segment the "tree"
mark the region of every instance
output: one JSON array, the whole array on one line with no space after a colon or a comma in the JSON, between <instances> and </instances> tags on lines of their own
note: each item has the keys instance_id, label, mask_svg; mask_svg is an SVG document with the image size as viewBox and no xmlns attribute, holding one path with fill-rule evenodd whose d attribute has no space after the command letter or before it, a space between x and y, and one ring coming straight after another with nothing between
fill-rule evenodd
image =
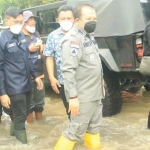
<instances>
[{"instance_id":1,"label":"tree","mask_svg":"<svg viewBox=\"0 0 150 150\"><path fill-rule=\"evenodd\" d=\"M54 3L52 2L63 1L61 0L0 0L0 15L3 16L4 16L4 14L7 8L11 6L16 6L22 9L24 9L30 7L36 6L48 3Z\"/></svg>"},{"instance_id":2,"label":"tree","mask_svg":"<svg viewBox=\"0 0 150 150\"><path fill-rule=\"evenodd\" d=\"M0 0L0 13L3 17L4 15L4 13L7 8L11 6L16 6L16 5L13 1L9 0Z\"/></svg>"}]
</instances>

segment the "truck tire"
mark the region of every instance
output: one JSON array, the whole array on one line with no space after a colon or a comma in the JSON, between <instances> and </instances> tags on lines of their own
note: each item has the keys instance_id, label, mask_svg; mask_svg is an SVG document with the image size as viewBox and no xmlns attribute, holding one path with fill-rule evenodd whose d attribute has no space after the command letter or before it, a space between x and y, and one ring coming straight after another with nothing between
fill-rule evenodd
<instances>
[{"instance_id":1,"label":"truck tire","mask_svg":"<svg viewBox=\"0 0 150 150\"><path fill-rule=\"evenodd\" d=\"M116 74L110 71L109 72L109 73L104 72L105 87L106 93L105 97L102 101L103 105L103 117L109 117L113 115L117 114L121 111L122 105L122 100L120 87L119 78Z\"/></svg>"},{"instance_id":2,"label":"truck tire","mask_svg":"<svg viewBox=\"0 0 150 150\"><path fill-rule=\"evenodd\" d=\"M131 93L135 93L139 91L142 86L141 85L137 87L132 87L127 90L127 91Z\"/></svg>"},{"instance_id":3,"label":"truck tire","mask_svg":"<svg viewBox=\"0 0 150 150\"><path fill-rule=\"evenodd\" d=\"M147 85L144 85L146 91L150 91L150 85L146 84Z\"/></svg>"}]
</instances>

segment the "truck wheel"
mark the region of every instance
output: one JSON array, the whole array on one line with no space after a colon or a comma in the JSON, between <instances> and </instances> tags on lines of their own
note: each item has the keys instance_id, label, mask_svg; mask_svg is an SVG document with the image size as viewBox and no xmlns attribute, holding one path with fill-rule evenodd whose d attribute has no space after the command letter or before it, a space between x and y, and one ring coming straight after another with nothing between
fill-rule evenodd
<instances>
[{"instance_id":1,"label":"truck wheel","mask_svg":"<svg viewBox=\"0 0 150 150\"><path fill-rule=\"evenodd\" d=\"M131 87L131 88L128 88L128 90L127 91L131 93L135 93L139 91L142 86L141 85L137 87ZM149 87L150 88L150 87ZM150 89L149 90L150 90Z\"/></svg>"},{"instance_id":2,"label":"truck wheel","mask_svg":"<svg viewBox=\"0 0 150 150\"><path fill-rule=\"evenodd\" d=\"M120 88L119 77L116 76L116 74L109 71L109 73L105 74L105 72L104 72L105 88L106 92L105 99L102 100L103 106L103 117L107 117L117 114L121 111L122 105L122 100Z\"/></svg>"},{"instance_id":3,"label":"truck wheel","mask_svg":"<svg viewBox=\"0 0 150 150\"><path fill-rule=\"evenodd\" d=\"M144 85L146 91L150 91L150 85Z\"/></svg>"}]
</instances>

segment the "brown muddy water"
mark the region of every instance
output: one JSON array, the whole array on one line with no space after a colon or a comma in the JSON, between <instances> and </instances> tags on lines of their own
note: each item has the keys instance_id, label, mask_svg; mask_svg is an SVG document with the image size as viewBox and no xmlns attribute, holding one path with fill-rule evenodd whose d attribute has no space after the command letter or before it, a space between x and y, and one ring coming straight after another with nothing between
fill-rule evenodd
<instances>
[{"instance_id":1,"label":"brown muddy water","mask_svg":"<svg viewBox=\"0 0 150 150\"><path fill-rule=\"evenodd\" d=\"M135 97L125 98L123 106L121 113L117 115L103 119L103 125L101 129L101 143L102 147L101 150L150 150L150 130L147 129L147 123L148 113L150 109L150 92L145 91L142 87L138 94L137 92ZM31 124L26 124L28 143L24 145L18 142L15 138L10 136L9 133L10 120L8 116L4 114L2 118L2 124L0 124L0 150L53 150L56 143L61 134L62 130L67 126L68 120L67 116L66 116L64 107L61 100L58 95L54 94L49 88L46 92L45 103L45 109L43 113L43 119L39 121L35 121ZM75 145L74 150L88 150L84 146L83 139Z\"/></svg>"}]
</instances>

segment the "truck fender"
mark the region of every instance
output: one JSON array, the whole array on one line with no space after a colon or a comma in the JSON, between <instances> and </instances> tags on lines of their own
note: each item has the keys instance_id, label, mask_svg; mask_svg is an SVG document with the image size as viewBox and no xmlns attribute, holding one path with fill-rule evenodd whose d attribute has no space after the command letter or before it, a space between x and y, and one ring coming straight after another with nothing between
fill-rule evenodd
<instances>
[{"instance_id":1,"label":"truck fender","mask_svg":"<svg viewBox=\"0 0 150 150\"><path fill-rule=\"evenodd\" d=\"M111 53L109 49L99 49L99 54L101 59L108 68L109 70L117 72L121 72L120 71Z\"/></svg>"}]
</instances>

